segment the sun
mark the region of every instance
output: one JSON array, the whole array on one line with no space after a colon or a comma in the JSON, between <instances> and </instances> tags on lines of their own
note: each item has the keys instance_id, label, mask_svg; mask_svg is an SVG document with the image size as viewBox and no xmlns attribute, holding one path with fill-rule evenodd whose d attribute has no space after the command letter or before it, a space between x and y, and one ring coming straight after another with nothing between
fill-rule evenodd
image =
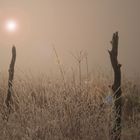
<instances>
[{"instance_id":1,"label":"sun","mask_svg":"<svg viewBox=\"0 0 140 140\"><path fill-rule=\"evenodd\" d=\"M17 22L14 20L7 20L5 24L5 27L8 32L15 32L17 29Z\"/></svg>"}]
</instances>

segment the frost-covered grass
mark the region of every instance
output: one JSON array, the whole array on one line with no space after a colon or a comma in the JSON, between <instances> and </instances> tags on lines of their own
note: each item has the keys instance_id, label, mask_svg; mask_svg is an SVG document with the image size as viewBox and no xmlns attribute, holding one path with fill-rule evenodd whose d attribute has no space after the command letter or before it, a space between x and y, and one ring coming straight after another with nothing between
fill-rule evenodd
<instances>
[{"instance_id":1,"label":"frost-covered grass","mask_svg":"<svg viewBox=\"0 0 140 140\"><path fill-rule=\"evenodd\" d=\"M15 78L13 86L13 99L12 110L9 116L7 109L4 102L6 97L7 91L7 78L3 76L4 78L0 77L0 140L109 140L109 132L111 128L113 122L111 117L112 111L112 106L105 101L106 96L110 94L110 90L108 85L112 83L111 78L102 74L96 75L89 77L89 81L85 80L87 78L82 78L82 83L80 87L78 82L72 77L67 80L65 84L63 83L64 81L59 78L50 78L44 75L42 76L33 77L28 75L20 76L15 75ZM134 81L129 81L124 79L122 83L123 99L123 107L122 130L122 140L140 140L140 90L139 83Z\"/></svg>"}]
</instances>

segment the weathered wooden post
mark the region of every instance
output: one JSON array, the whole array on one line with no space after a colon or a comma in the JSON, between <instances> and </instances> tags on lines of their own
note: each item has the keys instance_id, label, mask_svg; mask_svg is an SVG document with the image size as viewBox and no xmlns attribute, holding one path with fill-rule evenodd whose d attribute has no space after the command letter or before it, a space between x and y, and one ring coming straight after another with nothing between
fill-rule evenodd
<instances>
[{"instance_id":1,"label":"weathered wooden post","mask_svg":"<svg viewBox=\"0 0 140 140\"><path fill-rule=\"evenodd\" d=\"M117 59L118 53L118 43L119 39L118 32L117 32L113 34L113 37L111 42L112 46L112 47L111 51L108 51L110 56L111 63L113 68L114 74L114 82L112 86L114 101L114 108L113 106L114 112L114 123L113 128L111 134L111 140L120 140L121 138L121 120L122 112L121 105L122 107L121 96L122 93L121 88L121 64L119 64Z\"/></svg>"},{"instance_id":2,"label":"weathered wooden post","mask_svg":"<svg viewBox=\"0 0 140 140\"><path fill-rule=\"evenodd\" d=\"M12 100L12 83L13 85L12 81L13 83L14 73L14 69L16 58L16 49L14 45L12 48L12 57L11 62L9 68L9 74L8 85L8 89L6 101L5 101L8 108L9 108Z\"/></svg>"}]
</instances>

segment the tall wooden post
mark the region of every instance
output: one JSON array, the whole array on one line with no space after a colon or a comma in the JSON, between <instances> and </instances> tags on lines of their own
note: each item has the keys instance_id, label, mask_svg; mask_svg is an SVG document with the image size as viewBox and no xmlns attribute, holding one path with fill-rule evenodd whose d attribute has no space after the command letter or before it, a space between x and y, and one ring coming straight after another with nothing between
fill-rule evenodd
<instances>
[{"instance_id":1,"label":"tall wooden post","mask_svg":"<svg viewBox=\"0 0 140 140\"><path fill-rule=\"evenodd\" d=\"M114 101L114 123L113 128L111 134L111 140L120 140L121 138L121 120L122 112L121 105L122 107L121 96L122 93L121 88L121 64L119 64L117 59L118 53L118 43L119 39L118 32L117 32L113 34L113 37L111 42L112 46L112 47L111 51L108 51L110 56L111 63L113 68L114 74L114 82L112 86Z\"/></svg>"},{"instance_id":2,"label":"tall wooden post","mask_svg":"<svg viewBox=\"0 0 140 140\"><path fill-rule=\"evenodd\" d=\"M8 89L6 101L5 101L8 108L9 108L12 100L12 83L13 85L12 81L13 83L14 73L14 69L16 58L16 49L14 45L12 48L12 57L11 62L9 68L9 74L8 85Z\"/></svg>"}]
</instances>

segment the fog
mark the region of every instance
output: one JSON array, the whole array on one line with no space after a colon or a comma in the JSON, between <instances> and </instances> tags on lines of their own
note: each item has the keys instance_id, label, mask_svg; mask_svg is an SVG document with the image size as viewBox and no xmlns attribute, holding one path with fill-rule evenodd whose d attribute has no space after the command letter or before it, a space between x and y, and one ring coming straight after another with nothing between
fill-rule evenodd
<instances>
[{"instance_id":1,"label":"fog","mask_svg":"<svg viewBox=\"0 0 140 140\"><path fill-rule=\"evenodd\" d=\"M140 34L140 15L139 17L140 9L140 0L32 0L28 1L22 0L11 0L13 1L5 0L0 0L0 71L4 71L8 69L8 66L10 62L11 52L11 48L13 44L16 46L17 51L17 55L16 70L27 70L39 72L55 72L58 67L55 54L53 50L53 45L57 51L60 60L67 72L72 68L76 69L77 63L72 55L77 56L79 51L87 52L88 54L89 67L90 71L103 70L108 70L110 73L111 67L109 57L107 50L111 48L110 42L112 37L113 32L119 31L119 60L122 65L122 69L123 73L127 73L129 75L140 75L140 66L139 62L140 58L140 40L139 42ZM17 21L19 28L15 33L8 33L4 28L4 24L6 20L11 18ZM85 62L83 60L83 67L85 66Z\"/></svg>"}]
</instances>

